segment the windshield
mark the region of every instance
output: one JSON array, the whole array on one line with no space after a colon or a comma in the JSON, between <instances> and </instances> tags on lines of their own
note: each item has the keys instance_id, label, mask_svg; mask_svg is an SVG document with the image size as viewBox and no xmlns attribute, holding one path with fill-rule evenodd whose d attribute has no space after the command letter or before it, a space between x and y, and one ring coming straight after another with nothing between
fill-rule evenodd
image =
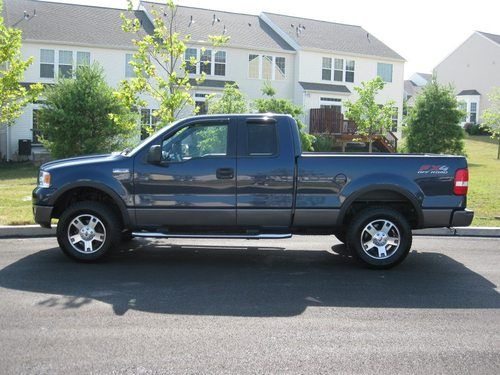
<instances>
[{"instance_id":1,"label":"windshield","mask_svg":"<svg viewBox=\"0 0 500 375\"><path fill-rule=\"evenodd\" d=\"M131 151L127 149L122 152L123 155L128 156L132 156L136 154L139 151L153 139L173 126L174 126L182 120L177 120L172 123L161 128L142 141L134 148Z\"/></svg>"}]
</instances>

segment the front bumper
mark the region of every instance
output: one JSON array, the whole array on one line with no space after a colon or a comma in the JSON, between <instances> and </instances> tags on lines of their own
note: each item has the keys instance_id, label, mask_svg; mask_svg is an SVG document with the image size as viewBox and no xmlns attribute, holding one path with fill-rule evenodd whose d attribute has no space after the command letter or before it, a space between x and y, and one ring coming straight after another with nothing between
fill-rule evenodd
<instances>
[{"instance_id":1,"label":"front bumper","mask_svg":"<svg viewBox=\"0 0 500 375\"><path fill-rule=\"evenodd\" d=\"M466 209L464 210L458 211L454 211L451 220L451 227L459 227L470 226L473 220L474 216L474 211Z\"/></svg>"},{"instance_id":2,"label":"front bumper","mask_svg":"<svg viewBox=\"0 0 500 375\"><path fill-rule=\"evenodd\" d=\"M51 217L53 209L53 207L49 206L33 205L33 212L35 223L39 224L41 227L46 228L51 228Z\"/></svg>"}]
</instances>

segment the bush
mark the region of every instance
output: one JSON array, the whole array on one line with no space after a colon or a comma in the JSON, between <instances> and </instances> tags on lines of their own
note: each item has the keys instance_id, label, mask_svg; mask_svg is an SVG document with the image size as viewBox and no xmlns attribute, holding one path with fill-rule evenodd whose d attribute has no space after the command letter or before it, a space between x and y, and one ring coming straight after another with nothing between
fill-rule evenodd
<instances>
[{"instance_id":1,"label":"bush","mask_svg":"<svg viewBox=\"0 0 500 375\"><path fill-rule=\"evenodd\" d=\"M305 151L313 151L313 144L316 138L316 137L304 131L306 127L300 118L303 113L302 108L294 104L290 100L284 99L278 99L274 97L276 92L267 82L262 89L263 94L268 98L257 99L253 102L255 107L259 113L266 113L289 114L295 119L299 127L302 149Z\"/></svg>"},{"instance_id":2,"label":"bush","mask_svg":"<svg viewBox=\"0 0 500 375\"><path fill-rule=\"evenodd\" d=\"M49 87L44 91L45 101L44 105L39 112L39 125L42 136L42 142L50 151L53 157L60 158L86 154L105 153L119 150L132 145L138 132L138 127L137 123L138 115L125 106L114 96L112 88L105 82L102 68L95 64L78 68L74 79L63 79L59 81L53 87Z\"/></svg>"},{"instance_id":3,"label":"bush","mask_svg":"<svg viewBox=\"0 0 500 375\"><path fill-rule=\"evenodd\" d=\"M454 90L450 87L440 86L434 78L432 82L425 86L416 98L414 107L410 109L407 119L407 130L406 145L408 152L417 153L440 153L465 154L464 143L464 132L459 123L463 117L464 113L458 109L458 103L454 94Z\"/></svg>"},{"instance_id":4,"label":"bush","mask_svg":"<svg viewBox=\"0 0 500 375\"><path fill-rule=\"evenodd\" d=\"M479 124L467 123L464 125L464 129L467 134L472 135L490 135L490 134L487 129L486 129Z\"/></svg>"},{"instance_id":5,"label":"bush","mask_svg":"<svg viewBox=\"0 0 500 375\"><path fill-rule=\"evenodd\" d=\"M315 135L316 139L314 143L313 144L314 151L319 152L332 152L335 144L335 141L333 137L326 135Z\"/></svg>"}]
</instances>

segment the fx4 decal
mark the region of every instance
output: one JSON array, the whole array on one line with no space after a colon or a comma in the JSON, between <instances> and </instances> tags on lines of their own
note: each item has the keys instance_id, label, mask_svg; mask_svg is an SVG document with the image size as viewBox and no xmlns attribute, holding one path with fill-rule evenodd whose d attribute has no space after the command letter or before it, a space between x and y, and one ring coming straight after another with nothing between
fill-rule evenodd
<instances>
[{"instance_id":1,"label":"fx4 decal","mask_svg":"<svg viewBox=\"0 0 500 375\"><path fill-rule=\"evenodd\" d=\"M448 174L449 167L446 165L422 165L418 171L418 174Z\"/></svg>"}]
</instances>

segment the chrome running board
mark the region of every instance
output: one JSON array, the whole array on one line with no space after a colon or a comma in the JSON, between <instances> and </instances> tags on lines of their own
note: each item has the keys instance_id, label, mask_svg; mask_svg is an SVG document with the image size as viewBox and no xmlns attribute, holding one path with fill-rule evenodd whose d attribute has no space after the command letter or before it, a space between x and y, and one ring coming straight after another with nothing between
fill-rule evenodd
<instances>
[{"instance_id":1,"label":"chrome running board","mask_svg":"<svg viewBox=\"0 0 500 375\"><path fill-rule=\"evenodd\" d=\"M133 232L132 236L136 237L151 238L188 238L211 239L284 239L293 237L291 233L283 234L182 234L154 232Z\"/></svg>"}]
</instances>

